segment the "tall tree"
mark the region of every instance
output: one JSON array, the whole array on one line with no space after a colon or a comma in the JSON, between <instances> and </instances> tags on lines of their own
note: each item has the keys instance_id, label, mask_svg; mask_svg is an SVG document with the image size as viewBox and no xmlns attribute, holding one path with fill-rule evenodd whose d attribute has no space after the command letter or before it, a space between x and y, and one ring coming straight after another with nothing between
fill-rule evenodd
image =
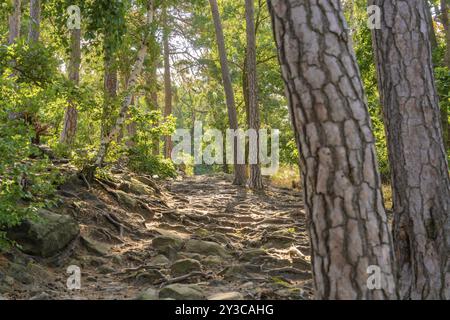
<instances>
[{"instance_id":1,"label":"tall tree","mask_svg":"<svg viewBox=\"0 0 450 320\"><path fill-rule=\"evenodd\" d=\"M321 299L386 299L395 298L392 244L384 207L369 114L357 63L339 1L293 0L268 0L278 51L300 158L305 206L307 211L312 252L311 256L316 298ZM368 287L368 269L372 265L382 273L382 285L376 290Z\"/></svg>"},{"instance_id":2,"label":"tall tree","mask_svg":"<svg viewBox=\"0 0 450 320\"><path fill-rule=\"evenodd\" d=\"M444 28L446 44L446 54L445 59L446 65L450 70L450 34L449 13L449 9L448 0L441 0L440 3L441 18Z\"/></svg>"},{"instance_id":3,"label":"tall tree","mask_svg":"<svg viewBox=\"0 0 450 320\"><path fill-rule=\"evenodd\" d=\"M427 26L426 15L427 9L423 0L372 0L368 3L380 6L384 17L381 21L381 28L373 30L373 38L381 99L386 127L393 188L394 231L394 244L398 267L398 288L402 298L409 299L429 299L450 298L450 192L450 184L446 154L443 143L439 105L434 81L429 33L423 30Z\"/></svg>"},{"instance_id":4,"label":"tall tree","mask_svg":"<svg viewBox=\"0 0 450 320\"><path fill-rule=\"evenodd\" d=\"M220 59L222 78L226 99L230 129L238 130L238 121L234 95L228 63L224 37L222 24L218 6L217 0L209 0L214 24L215 28L216 38ZM245 164L238 164L238 142L236 137L234 144L234 179L233 184L238 185L244 185L246 181Z\"/></svg>"},{"instance_id":5,"label":"tall tree","mask_svg":"<svg viewBox=\"0 0 450 320\"><path fill-rule=\"evenodd\" d=\"M81 50L81 29L73 29L69 32L71 33L71 51L68 71L69 75L69 79L73 84L74 86L78 86L80 81ZM64 120L63 129L60 136L60 142L69 145L73 143L76 135L78 118L78 111L76 105L72 99L68 99L68 105L65 112Z\"/></svg>"},{"instance_id":6,"label":"tall tree","mask_svg":"<svg viewBox=\"0 0 450 320\"><path fill-rule=\"evenodd\" d=\"M39 0L30 0L30 18L29 27L28 42L33 43L31 42L36 42L39 40L40 34L41 12L41 1Z\"/></svg>"},{"instance_id":7,"label":"tall tree","mask_svg":"<svg viewBox=\"0 0 450 320\"><path fill-rule=\"evenodd\" d=\"M429 35L429 39L432 50L436 50L438 46L436 34L434 27L433 21L432 10L432 6L428 0L423 0L425 3L426 9L425 11L426 15L426 19Z\"/></svg>"},{"instance_id":8,"label":"tall tree","mask_svg":"<svg viewBox=\"0 0 450 320\"><path fill-rule=\"evenodd\" d=\"M248 97L248 117L249 129L252 129L256 131L257 137L256 146L250 146L251 153L257 153L250 156L258 163L254 164L250 164L250 176L248 182L248 186L252 189L258 190L263 189L263 184L259 159L259 139L260 119L258 100L257 72L256 69L257 65L256 56L256 39L254 5L254 0L245 0L246 30L247 41L246 58L246 68Z\"/></svg>"},{"instance_id":9,"label":"tall tree","mask_svg":"<svg viewBox=\"0 0 450 320\"><path fill-rule=\"evenodd\" d=\"M13 11L12 13L9 17L9 26L8 43L9 45L13 44L20 35L21 17L21 0L13 0Z\"/></svg>"},{"instance_id":10,"label":"tall tree","mask_svg":"<svg viewBox=\"0 0 450 320\"><path fill-rule=\"evenodd\" d=\"M89 180L93 180L96 169L103 166L105 157L106 157L109 144L116 138L119 133L123 128L130 105L137 86L138 79L142 72L145 59L147 56L151 32L151 27L154 17L154 0L147 0L147 12L144 36L142 40L141 45L137 53L136 60L133 65L132 71L128 80L127 86L128 90L123 99L117 120L107 135L102 137L100 145L93 165L87 166L83 168L83 172Z\"/></svg>"},{"instance_id":11,"label":"tall tree","mask_svg":"<svg viewBox=\"0 0 450 320\"><path fill-rule=\"evenodd\" d=\"M170 48L169 44L170 32L168 24L167 14L167 8L164 8L163 17L163 34L164 68L164 83L165 101L164 116L166 117L172 114L172 82L171 77L170 54ZM172 150L172 141L170 136L166 136L165 139L164 150L164 154L165 158L170 158Z\"/></svg>"}]
</instances>

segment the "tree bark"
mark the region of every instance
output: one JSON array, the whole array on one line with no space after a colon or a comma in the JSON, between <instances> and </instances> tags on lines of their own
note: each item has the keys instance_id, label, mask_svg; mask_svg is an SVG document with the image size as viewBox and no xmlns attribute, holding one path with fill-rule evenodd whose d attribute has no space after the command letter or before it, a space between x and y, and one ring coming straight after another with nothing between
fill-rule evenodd
<instances>
[{"instance_id":1,"label":"tree bark","mask_svg":"<svg viewBox=\"0 0 450 320\"><path fill-rule=\"evenodd\" d=\"M81 48L81 29L72 29L71 32L71 55L69 65L69 80L71 80L74 86L78 86L80 81ZM65 112L63 129L61 133L60 140L61 143L71 145L74 141L77 129L78 113L76 106L73 100L69 99L67 108Z\"/></svg>"},{"instance_id":2,"label":"tree bark","mask_svg":"<svg viewBox=\"0 0 450 320\"><path fill-rule=\"evenodd\" d=\"M438 98L434 81L429 33L424 31L427 26L425 6L423 0L372 0L368 2L379 6L383 14L381 29L372 31L377 65L379 87L386 127L393 186L394 234L394 244L398 267L398 287L401 297L405 299L450 299L450 271L449 256L450 248L449 191L450 187L446 154L443 143Z\"/></svg>"},{"instance_id":3,"label":"tree bark","mask_svg":"<svg viewBox=\"0 0 450 320\"><path fill-rule=\"evenodd\" d=\"M248 104L249 110L248 114L249 128L255 130L257 133L256 146L250 146L250 153L253 149L253 154L256 150L256 155L250 155L250 158L254 158L257 163L255 164L250 164L250 176L248 182L249 188L257 190L263 189L263 184L259 160L259 140L260 118L258 102L258 95L256 63L256 37L254 11L254 0L245 0L246 28L247 41L246 60L246 69L248 89Z\"/></svg>"},{"instance_id":4,"label":"tree bark","mask_svg":"<svg viewBox=\"0 0 450 320\"><path fill-rule=\"evenodd\" d=\"M167 14L167 10L165 7L163 15L163 23L164 27L163 34L163 39L164 61L164 80L165 100L164 117L167 117L172 114L172 86L170 64L170 49L169 42L170 32L168 28ZM171 136L166 136L165 139L164 150L164 154L165 158L171 158L172 144Z\"/></svg>"},{"instance_id":5,"label":"tree bark","mask_svg":"<svg viewBox=\"0 0 450 320\"><path fill-rule=\"evenodd\" d=\"M238 122L234 95L228 63L222 24L218 7L217 0L209 0L211 8L213 20L215 28L216 38L220 59L222 78L226 99L230 129L237 130L238 128ZM245 164L238 164L237 154L238 146L237 139L235 139L234 148L234 179L233 184L238 185L244 185L246 181Z\"/></svg>"},{"instance_id":6,"label":"tree bark","mask_svg":"<svg viewBox=\"0 0 450 320\"><path fill-rule=\"evenodd\" d=\"M136 89L138 77L141 75L144 63L148 51L150 31L148 30L143 40L140 48L137 54L137 57L132 69L127 85L128 90L122 102L121 108L119 112L119 115L114 125L107 136L102 137L100 146L96 156L96 159L93 165L83 168L83 172L89 180L93 179L96 169L103 166L105 157L106 157L108 147L111 142L117 135L123 127L129 107ZM147 17L146 21L147 29L150 29L151 24L153 23L154 11L154 0L148 0L147 5Z\"/></svg>"},{"instance_id":7,"label":"tree bark","mask_svg":"<svg viewBox=\"0 0 450 320\"><path fill-rule=\"evenodd\" d=\"M312 252L311 256L316 299L396 299L393 263L392 244L383 202L380 178L377 166L373 133L359 70L339 0L324 1L308 0L268 0L271 16L297 144L299 149L304 197L308 221ZM368 287L369 265L381 272L379 286Z\"/></svg>"},{"instance_id":8,"label":"tree bark","mask_svg":"<svg viewBox=\"0 0 450 320\"><path fill-rule=\"evenodd\" d=\"M147 79L147 85L149 89L146 99L150 110L155 111L159 110L158 99L158 86L157 71L157 67L156 63L151 66L151 71ZM160 140L158 136L153 139L153 143L152 154L157 157L160 153ZM155 123L155 126L158 126L158 123Z\"/></svg>"},{"instance_id":9,"label":"tree bark","mask_svg":"<svg viewBox=\"0 0 450 320\"><path fill-rule=\"evenodd\" d=\"M30 0L30 18L29 27L28 42L31 43L39 41L40 33L41 11L41 5L40 0Z\"/></svg>"},{"instance_id":10,"label":"tree bark","mask_svg":"<svg viewBox=\"0 0 450 320\"><path fill-rule=\"evenodd\" d=\"M9 26L8 43L9 45L13 44L20 35L21 7L21 0L13 0L13 11L11 15L9 17Z\"/></svg>"}]
</instances>

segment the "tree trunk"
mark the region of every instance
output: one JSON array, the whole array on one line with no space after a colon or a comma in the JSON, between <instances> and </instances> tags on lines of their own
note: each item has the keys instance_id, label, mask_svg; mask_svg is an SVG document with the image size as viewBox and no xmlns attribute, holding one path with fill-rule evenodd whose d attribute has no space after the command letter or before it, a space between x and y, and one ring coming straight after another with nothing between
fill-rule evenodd
<instances>
[{"instance_id":1,"label":"tree trunk","mask_svg":"<svg viewBox=\"0 0 450 320\"><path fill-rule=\"evenodd\" d=\"M430 4L428 0L423 0L425 3L426 9L425 7L426 20L429 34L429 38L431 46L431 49L434 51L438 46L437 39L434 27L432 13Z\"/></svg>"},{"instance_id":2,"label":"tree trunk","mask_svg":"<svg viewBox=\"0 0 450 320\"><path fill-rule=\"evenodd\" d=\"M29 27L28 42L31 43L39 41L40 31L41 9L41 5L40 0L30 0L30 18Z\"/></svg>"},{"instance_id":3,"label":"tree trunk","mask_svg":"<svg viewBox=\"0 0 450 320\"><path fill-rule=\"evenodd\" d=\"M136 122L132 121L126 125L127 136L126 145L129 149L135 146L135 141L134 143L133 139L137 132L137 127ZM136 108L140 107L139 106L139 96L133 96L130 104ZM128 112L127 117L128 120L130 120L131 116L130 112Z\"/></svg>"},{"instance_id":4,"label":"tree trunk","mask_svg":"<svg viewBox=\"0 0 450 320\"><path fill-rule=\"evenodd\" d=\"M138 51L136 60L133 66L131 74L127 84L128 91L123 100L122 103L118 118L107 136L102 137L101 143L97 153L95 163L91 166L83 168L83 172L89 180L93 179L96 169L103 166L104 160L107 154L107 150L110 143L117 135L123 127L131 101L136 89L138 77L141 75L145 59L147 55L149 43L149 38L150 32L147 32ZM149 29L153 21L154 11L154 0L148 0L147 5L147 29Z\"/></svg>"},{"instance_id":5,"label":"tree trunk","mask_svg":"<svg viewBox=\"0 0 450 320\"><path fill-rule=\"evenodd\" d=\"M80 76L81 52L81 29L72 29L71 32L71 55L69 65L69 78L75 86L79 86ZM63 129L61 133L60 140L61 143L71 145L74 141L77 129L78 113L75 103L69 99L67 108L65 112Z\"/></svg>"},{"instance_id":6,"label":"tree trunk","mask_svg":"<svg viewBox=\"0 0 450 320\"><path fill-rule=\"evenodd\" d=\"M232 86L231 77L228 65L224 36L217 0L209 0L210 5L211 7L212 15L215 27L216 37L220 59L222 78L226 99L230 129L237 130L238 128L238 122L234 94ZM238 164L237 154L238 146L237 139L235 139L234 148L234 180L233 184L238 185L244 185L246 181L245 164Z\"/></svg>"},{"instance_id":7,"label":"tree trunk","mask_svg":"<svg viewBox=\"0 0 450 320\"><path fill-rule=\"evenodd\" d=\"M104 137L108 135L112 125L111 118L111 113L112 113L115 100L117 98L118 80L118 72L116 62L114 56L115 56L111 49L105 48L104 73L104 101L102 113L101 136Z\"/></svg>"},{"instance_id":8,"label":"tree trunk","mask_svg":"<svg viewBox=\"0 0 450 320\"><path fill-rule=\"evenodd\" d=\"M261 173L259 158L259 139L260 119L257 90L258 92L257 82L256 59L256 36L254 16L254 0L245 0L246 26L247 44L246 57L247 55L246 64L247 67L248 101L249 112L248 113L249 129L254 129L257 133L256 146L250 146L249 150L251 159L256 160L256 164L250 164L250 176L248 182L249 188L257 190L263 189L263 183Z\"/></svg>"},{"instance_id":9,"label":"tree trunk","mask_svg":"<svg viewBox=\"0 0 450 320\"><path fill-rule=\"evenodd\" d=\"M445 64L450 71L450 36L449 13L449 7L447 1L449 0L441 0L440 3L441 18L444 28L445 37L446 43L446 47ZM443 129L446 134L444 135L446 138L444 142L447 150L450 146L450 126L448 120L448 112L447 108L443 108L442 113L442 117Z\"/></svg>"},{"instance_id":10,"label":"tree trunk","mask_svg":"<svg viewBox=\"0 0 450 320\"><path fill-rule=\"evenodd\" d=\"M21 7L21 0L13 0L13 11L11 15L9 17L9 26L8 43L9 45L13 44L20 35Z\"/></svg>"},{"instance_id":11,"label":"tree trunk","mask_svg":"<svg viewBox=\"0 0 450 320\"><path fill-rule=\"evenodd\" d=\"M147 79L147 85L149 89L146 100L150 110L155 111L159 110L158 99L158 86L157 71L157 67L156 63L151 67L151 71ZM153 139L153 143L152 154L157 157L160 153L160 140L158 136ZM155 123L155 126L158 126L158 123Z\"/></svg>"},{"instance_id":12,"label":"tree trunk","mask_svg":"<svg viewBox=\"0 0 450 320\"><path fill-rule=\"evenodd\" d=\"M380 178L377 166L373 133L359 70L339 1L291 0L268 0L269 9L271 13L276 41L300 158L304 198L307 213L312 253L312 268L317 299L396 299L393 266L392 244L383 202ZM368 272L373 269L379 277L374 287L367 285L371 283Z\"/></svg>"},{"instance_id":13,"label":"tree trunk","mask_svg":"<svg viewBox=\"0 0 450 320\"><path fill-rule=\"evenodd\" d=\"M170 59L170 49L169 42L170 32L168 28L167 15L167 8L164 9L163 18L164 29L163 32L163 39L164 61L164 79L165 101L164 116L167 117L172 113L172 84L171 80ZM171 136L166 136L165 139L164 150L164 154L165 158L171 158L172 144Z\"/></svg>"},{"instance_id":14,"label":"tree trunk","mask_svg":"<svg viewBox=\"0 0 450 320\"><path fill-rule=\"evenodd\" d=\"M378 79L385 120L393 186L394 234L394 244L398 267L398 287L401 297L405 299L429 299L450 298L450 272L449 255L450 249L449 190L450 186L447 162L442 136L439 105L433 74L431 49L428 32L423 32L426 21L426 9L423 0L410 0L406 1L392 0L371 0L370 3L381 7L385 17L382 21L381 29L373 31L373 36L378 75Z\"/></svg>"}]
</instances>

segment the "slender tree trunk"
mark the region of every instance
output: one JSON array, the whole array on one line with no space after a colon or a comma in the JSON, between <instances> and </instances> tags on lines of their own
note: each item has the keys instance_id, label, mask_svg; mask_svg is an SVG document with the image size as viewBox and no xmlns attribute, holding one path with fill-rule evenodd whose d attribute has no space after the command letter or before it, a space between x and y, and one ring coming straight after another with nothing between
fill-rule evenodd
<instances>
[{"instance_id":1,"label":"slender tree trunk","mask_svg":"<svg viewBox=\"0 0 450 320\"><path fill-rule=\"evenodd\" d=\"M300 158L304 198L308 219L312 253L312 267L317 299L396 299L393 265L392 243L384 207L371 124L359 70L339 1L293 0L268 0L269 9L271 13L276 41ZM380 286L374 286L368 273L372 270L380 276Z\"/></svg>"},{"instance_id":2,"label":"slender tree trunk","mask_svg":"<svg viewBox=\"0 0 450 320\"><path fill-rule=\"evenodd\" d=\"M9 45L13 44L20 35L21 7L21 0L13 0L13 11L11 15L9 17L9 26L8 43Z\"/></svg>"},{"instance_id":3,"label":"slender tree trunk","mask_svg":"<svg viewBox=\"0 0 450 320\"><path fill-rule=\"evenodd\" d=\"M252 189L258 190L263 189L263 183L261 173L259 158L259 140L260 118L257 91L258 93L256 63L256 37L254 13L254 0L245 0L247 47L246 53L247 59L248 98L249 113L249 129L254 129L257 133L257 139L256 146L250 146L249 150L257 153L249 156L258 162L255 164L250 164L250 176L248 182L248 186Z\"/></svg>"},{"instance_id":4,"label":"slender tree trunk","mask_svg":"<svg viewBox=\"0 0 450 320\"><path fill-rule=\"evenodd\" d=\"M434 51L438 46L437 39L434 27L432 14L431 9L432 8L428 0L423 0L425 3L425 9L427 26L429 31L429 38L431 46L431 49Z\"/></svg>"},{"instance_id":5,"label":"slender tree trunk","mask_svg":"<svg viewBox=\"0 0 450 320\"><path fill-rule=\"evenodd\" d=\"M223 31L217 0L209 0L210 5L211 7L212 15L215 27L216 37L221 66L222 78L226 99L230 129L237 130L238 128L238 122L234 95L227 58L225 43ZM235 139L234 148L234 180L233 184L238 185L244 185L246 180L245 165L243 164L238 164L237 154L238 146L237 139Z\"/></svg>"},{"instance_id":6,"label":"slender tree trunk","mask_svg":"<svg viewBox=\"0 0 450 320\"><path fill-rule=\"evenodd\" d=\"M450 71L450 36L449 13L449 9L448 0L441 0L440 3L441 18L444 28L445 37L446 43L446 47L445 64ZM448 120L448 112L447 108L443 109L441 113L442 117L443 129L445 133L445 141L446 151L450 146L450 126Z\"/></svg>"},{"instance_id":7,"label":"slender tree trunk","mask_svg":"<svg viewBox=\"0 0 450 320\"><path fill-rule=\"evenodd\" d=\"M170 59L170 49L169 42L170 32L168 27L167 16L167 8L164 9L163 18L164 29L163 32L163 39L164 61L164 81L165 99L165 103L164 116L166 117L172 114L172 89ZM165 139L164 150L164 154L165 158L171 158L172 144L171 136L166 136Z\"/></svg>"},{"instance_id":8,"label":"slender tree trunk","mask_svg":"<svg viewBox=\"0 0 450 320\"><path fill-rule=\"evenodd\" d=\"M81 48L81 29L72 29L71 32L71 55L69 65L69 78L75 86L78 86L80 81ZM70 98L65 112L63 129L61 133L60 140L61 143L71 145L74 141L77 129L78 113L75 103Z\"/></svg>"},{"instance_id":9,"label":"slender tree trunk","mask_svg":"<svg viewBox=\"0 0 450 320\"><path fill-rule=\"evenodd\" d=\"M450 224L449 216L450 204L450 186L446 156L443 144L439 104L434 81L429 33L423 31L426 24L426 7L423 0L370 0L369 4L379 5L383 13L381 29L373 31L373 36L380 92L386 127L393 186L394 236L394 244L398 267L398 287L401 297L405 299L450 299Z\"/></svg>"},{"instance_id":10,"label":"slender tree trunk","mask_svg":"<svg viewBox=\"0 0 450 320\"><path fill-rule=\"evenodd\" d=\"M83 172L89 180L93 179L96 169L103 166L105 157L106 157L108 147L111 142L117 135L123 127L132 99L136 89L138 79L142 72L144 62L148 51L150 31L149 33L148 31L143 40L140 48L137 54L137 57L132 69L127 85L128 91L122 102L118 117L115 124L106 136L102 137L101 143L97 153L95 163L91 166L83 168ZM149 29L153 21L154 11L154 0L148 0L147 5L147 29Z\"/></svg>"},{"instance_id":11,"label":"slender tree trunk","mask_svg":"<svg viewBox=\"0 0 450 320\"><path fill-rule=\"evenodd\" d=\"M104 102L102 114L102 124L101 133L102 137L106 136L108 135L112 125L111 120L111 114L113 110L114 101L117 97L118 81L118 72L116 62L114 57L114 53L109 49L105 48L104 75Z\"/></svg>"},{"instance_id":12,"label":"slender tree trunk","mask_svg":"<svg viewBox=\"0 0 450 320\"><path fill-rule=\"evenodd\" d=\"M40 33L41 11L41 1L39 0L30 0L30 20L29 27L28 42L31 43L39 41Z\"/></svg>"},{"instance_id":13,"label":"slender tree trunk","mask_svg":"<svg viewBox=\"0 0 450 320\"><path fill-rule=\"evenodd\" d=\"M129 149L135 146L133 139L135 136L137 132L137 127L136 122L132 121L126 125L127 134L127 138L126 145ZM139 96L133 96L132 98L131 105L138 109L139 106ZM127 117L129 121L131 117L131 116L130 112L128 112Z\"/></svg>"},{"instance_id":14,"label":"slender tree trunk","mask_svg":"<svg viewBox=\"0 0 450 320\"><path fill-rule=\"evenodd\" d=\"M151 72L147 78L147 83L149 90L147 97L147 103L151 111L155 111L159 110L158 99L158 86L157 71L157 67L156 62L151 68ZM153 139L153 143L152 154L157 157L160 153L160 140L158 136ZM158 123L155 123L155 126L158 126Z\"/></svg>"}]
</instances>

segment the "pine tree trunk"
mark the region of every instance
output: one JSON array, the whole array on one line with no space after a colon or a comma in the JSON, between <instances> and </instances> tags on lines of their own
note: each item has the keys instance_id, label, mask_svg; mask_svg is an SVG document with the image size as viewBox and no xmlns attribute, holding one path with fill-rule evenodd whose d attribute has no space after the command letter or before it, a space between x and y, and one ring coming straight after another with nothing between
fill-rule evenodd
<instances>
[{"instance_id":1,"label":"pine tree trunk","mask_svg":"<svg viewBox=\"0 0 450 320\"><path fill-rule=\"evenodd\" d=\"M148 106L149 104L151 110L155 111L159 110L158 97L158 86L157 71L157 67L156 65L152 66L151 75L151 76L147 79L150 90L149 96L147 100ZM157 157L160 153L160 141L159 137L155 137L153 140L153 149L152 154ZM155 126L158 126L158 123L155 123Z\"/></svg>"},{"instance_id":2,"label":"pine tree trunk","mask_svg":"<svg viewBox=\"0 0 450 320\"><path fill-rule=\"evenodd\" d=\"M114 54L111 49L105 48L104 71L104 100L102 113L101 134L102 137L108 136L110 129L111 131L112 122L111 115L113 111L114 101L117 97L118 81L118 72Z\"/></svg>"},{"instance_id":3,"label":"pine tree trunk","mask_svg":"<svg viewBox=\"0 0 450 320\"><path fill-rule=\"evenodd\" d=\"M128 91L122 102L121 108L119 112L119 115L114 125L107 136L102 137L101 143L97 153L95 163L91 166L83 167L83 172L89 180L93 179L96 169L103 166L105 157L106 157L108 147L111 142L117 135L123 127L129 108L131 101L136 89L138 79L142 72L144 62L148 51L150 31L145 36L140 47L127 84ZM147 5L147 29L150 29L150 25L152 24L154 15L154 0L148 0Z\"/></svg>"},{"instance_id":4,"label":"pine tree trunk","mask_svg":"<svg viewBox=\"0 0 450 320\"><path fill-rule=\"evenodd\" d=\"M246 24L247 46L246 55L247 53L246 67L248 90L249 129L254 129L257 133L257 139L256 146L250 146L249 150L257 153L249 156L258 162L255 164L250 164L250 176L248 182L249 188L257 190L263 189L263 184L259 160L259 139L260 119L257 90L258 91L257 83L256 60L256 36L254 16L254 0L245 0Z\"/></svg>"},{"instance_id":5,"label":"pine tree trunk","mask_svg":"<svg viewBox=\"0 0 450 320\"><path fill-rule=\"evenodd\" d=\"M20 35L21 17L21 0L13 0L13 11L12 13L9 17L9 26L8 43L9 45L13 44Z\"/></svg>"},{"instance_id":6,"label":"pine tree trunk","mask_svg":"<svg viewBox=\"0 0 450 320\"><path fill-rule=\"evenodd\" d=\"M72 29L71 32L71 55L69 65L69 78L75 86L78 86L80 81L81 48L81 29ZM78 113L75 103L69 99L65 113L63 129L61 133L60 140L61 143L71 145L74 141L77 129Z\"/></svg>"},{"instance_id":7,"label":"pine tree trunk","mask_svg":"<svg viewBox=\"0 0 450 320\"><path fill-rule=\"evenodd\" d=\"M170 51L169 40L170 34L168 28L167 15L167 11L168 10L164 9L163 18L164 29L163 34L163 39L164 61L164 81L165 101L164 116L166 117L172 114L172 88L170 60ZM165 138L164 151L164 155L168 160L171 156L172 147L172 143L171 136L166 136Z\"/></svg>"},{"instance_id":8,"label":"pine tree trunk","mask_svg":"<svg viewBox=\"0 0 450 320\"><path fill-rule=\"evenodd\" d=\"M209 0L210 5L211 7L212 15L215 27L216 37L220 59L222 78L226 99L230 129L237 130L238 128L238 121L236 108L234 95L228 63L224 37L222 24L218 7L217 0ZM235 139L234 147L234 180L233 184L238 185L244 185L246 181L245 164L238 164L237 153L238 146L237 139Z\"/></svg>"},{"instance_id":9,"label":"pine tree trunk","mask_svg":"<svg viewBox=\"0 0 450 320\"><path fill-rule=\"evenodd\" d=\"M449 256L450 248L449 191L450 187L446 155L443 144L439 106L433 73L429 33L423 32L426 21L426 9L423 0L371 0L370 3L382 7L383 16L381 30L374 30L373 35L381 99L383 106L393 184L394 244L398 267L398 287L401 297L405 299L429 299L450 298L450 271Z\"/></svg>"},{"instance_id":10,"label":"pine tree trunk","mask_svg":"<svg viewBox=\"0 0 450 320\"><path fill-rule=\"evenodd\" d=\"M396 299L393 265L392 243L383 201L371 124L359 70L339 1L293 0L268 0L269 9L271 13L276 41L300 158L304 197L308 221L312 252L311 257L316 299ZM381 272L381 287L368 287L368 269L369 265Z\"/></svg>"},{"instance_id":11,"label":"pine tree trunk","mask_svg":"<svg viewBox=\"0 0 450 320\"><path fill-rule=\"evenodd\" d=\"M40 31L41 9L41 5L40 0L30 0L30 18L29 27L28 42L30 43L37 42L39 39L40 35Z\"/></svg>"}]
</instances>

